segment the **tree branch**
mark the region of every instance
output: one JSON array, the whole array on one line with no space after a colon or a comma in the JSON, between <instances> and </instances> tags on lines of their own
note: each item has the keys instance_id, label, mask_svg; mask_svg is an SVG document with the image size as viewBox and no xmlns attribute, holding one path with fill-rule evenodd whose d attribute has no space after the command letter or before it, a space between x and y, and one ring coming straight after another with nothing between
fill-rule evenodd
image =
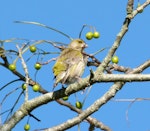
<instances>
[{"instance_id":1,"label":"tree branch","mask_svg":"<svg viewBox=\"0 0 150 131\"><path fill-rule=\"evenodd\" d=\"M70 128L75 125L81 122L90 115L100 109L100 106L101 108L103 104L107 103L110 99L114 97L119 90L121 90L121 89L125 83L126 82L116 82L116 84L115 82L113 86L112 84L112 86L102 97L97 100L89 107L76 117L69 120L57 126L50 128L44 131L59 131L57 130L61 128L63 130ZM141 70L143 70L147 67L145 66L149 66L150 62L149 64L150 61L145 62L143 65L142 65L130 72L128 73L131 74L136 74L141 72Z\"/></svg>"},{"instance_id":2,"label":"tree branch","mask_svg":"<svg viewBox=\"0 0 150 131\"><path fill-rule=\"evenodd\" d=\"M128 0L127 9L126 7L127 14L131 14L133 10L133 8L134 0Z\"/></svg>"},{"instance_id":3,"label":"tree branch","mask_svg":"<svg viewBox=\"0 0 150 131\"><path fill-rule=\"evenodd\" d=\"M46 94L43 95L24 103L19 110L16 111L13 115L4 125L0 126L0 130L7 131L12 129L16 124L33 110L38 107L42 105L52 101L55 99L61 98L62 97L66 95L73 94L73 93L85 88L91 84L95 84L94 83L90 83L89 80L90 76L80 81L70 85L69 85L67 89L63 89L56 91L53 93L48 93L45 91ZM60 125L59 126L63 130L67 129L79 123L90 115L98 110L101 106L107 102L113 97L114 97L116 93L120 90L125 83L123 82L116 82L101 98L96 101L89 107L80 114L79 115L79 116L69 120L66 122ZM109 76L107 74L103 74L104 71L108 65L111 60L111 59L115 52L118 48L123 37L127 31L128 30L128 26L130 22L130 20L134 18L138 12L138 7L137 10L133 11L132 13L132 17L129 17L127 16L123 25L120 31L117 36L115 41L112 47L109 51L108 54L100 65L94 73L94 76L93 81L95 78L95 82L103 82L100 80L103 80L105 75ZM128 79L132 77L136 77L137 80L144 80L149 79L149 75L145 76L139 74L137 79L137 75L129 75ZM144 4L139 7L139 11L140 10L144 8L149 4L150 4L150 0L147 0ZM138 68L130 72L129 73L129 74L136 73L140 73L142 69ZM15 71L13 73L18 76L23 80L26 78L19 73ZM5 60L6 57L2 59L5 61L5 65L6 69L8 66L8 62L6 58ZM49 129L50 130L56 131L54 130L58 128L58 126ZM118 80L118 81L122 80L116 75L114 76L119 79ZM122 75L122 78L123 80L125 76L127 79L126 75ZM113 79L111 74L109 77L111 76L112 80ZM101 77L103 78L100 79L100 76ZM99 79L97 80L98 77Z\"/></svg>"},{"instance_id":4,"label":"tree branch","mask_svg":"<svg viewBox=\"0 0 150 131\"><path fill-rule=\"evenodd\" d=\"M150 81L150 74L101 74L103 75L98 75L100 76L93 80L92 78L93 83L98 82L119 82L117 81L122 82L128 82L139 81L137 82L146 81Z\"/></svg>"},{"instance_id":5,"label":"tree branch","mask_svg":"<svg viewBox=\"0 0 150 131\"><path fill-rule=\"evenodd\" d=\"M0 130L3 131L8 131L12 129L17 123L27 115L34 109L40 106L49 102L50 102L50 99L51 101L53 97L53 93L48 93L46 94L45 94L41 96L34 99L28 101L23 104L19 110L15 112L11 118L6 122L5 123L4 125L0 126Z\"/></svg>"},{"instance_id":6,"label":"tree branch","mask_svg":"<svg viewBox=\"0 0 150 131\"><path fill-rule=\"evenodd\" d=\"M90 116L89 115L86 119L91 125L95 125L93 126L102 129L100 130L111 131L111 129L103 123L94 118ZM72 110L78 113L82 113L83 111L82 110L75 107L71 105L71 104L64 101L60 99L56 101L58 102L58 103L64 106L67 106L68 107Z\"/></svg>"}]
</instances>

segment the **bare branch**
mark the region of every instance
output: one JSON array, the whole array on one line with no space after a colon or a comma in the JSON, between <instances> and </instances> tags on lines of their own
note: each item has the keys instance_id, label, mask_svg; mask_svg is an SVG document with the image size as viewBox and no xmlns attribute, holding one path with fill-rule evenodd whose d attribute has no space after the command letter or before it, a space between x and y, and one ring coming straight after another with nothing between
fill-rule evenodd
<instances>
[{"instance_id":1,"label":"bare branch","mask_svg":"<svg viewBox=\"0 0 150 131\"><path fill-rule=\"evenodd\" d=\"M4 125L0 126L0 130L4 131L8 131L12 129L17 123L27 115L34 109L40 106L41 105L45 104L49 102L50 102L50 99L51 101L53 97L53 93L48 93L46 94L41 96L34 99L28 101L23 104L18 111L15 112L11 118L7 121L6 121Z\"/></svg>"},{"instance_id":2,"label":"bare branch","mask_svg":"<svg viewBox=\"0 0 150 131\"><path fill-rule=\"evenodd\" d=\"M140 82L145 81L150 81L150 74L103 74L101 75L100 73L99 77L95 78L97 79L92 79L93 83L98 82L119 82L117 81L124 82L131 82L136 81Z\"/></svg>"},{"instance_id":3,"label":"bare branch","mask_svg":"<svg viewBox=\"0 0 150 131\"><path fill-rule=\"evenodd\" d=\"M131 14L133 10L133 8L134 0L128 0L127 9L126 7L127 14Z\"/></svg>"},{"instance_id":4,"label":"bare branch","mask_svg":"<svg viewBox=\"0 0 150 131\"><path fill-rule=\"evenodd\" d=\"M18 47L20 46L16 45L17 48L19 52L19 56L22 62L22 65L25 73L25 77L26 91L25 89L26 92L25 97L25 101L27 101L29 96L28 95L28 91L29 79L29 75L28 71L27 66L22 56L22 49Z\"/></svg>"},{"instance_id":5,"label":"bare branch","mask_svg":"<svg viewBox=\"0 0 150 131\"><path fill-rule=\"evenodd\" d=\"M94 118L90 116L89 115L86 119L90 124L95 126L96 127L102 129L100 130L111 131L111 129L103 123ZM82 113L83 111L82 110L75 107L69 103L66 102L60 99L56 101L58 102L58 103L64 106L68 107L72 110L78 113Z\"/></svg>"},{"instance_id":6,"label":"bare branch","mask_svg":"<svg viewBox=\"0 0 150 131\"><path fill-rule=\"evenodd\" d=\"M147 0L147 1L142 4L142 5L132 12L132 15L128 16L129 17L132 19L142 10L144 10L144 8L145 8L150 4L150 0Z\"/></svg>"}]
</instances>

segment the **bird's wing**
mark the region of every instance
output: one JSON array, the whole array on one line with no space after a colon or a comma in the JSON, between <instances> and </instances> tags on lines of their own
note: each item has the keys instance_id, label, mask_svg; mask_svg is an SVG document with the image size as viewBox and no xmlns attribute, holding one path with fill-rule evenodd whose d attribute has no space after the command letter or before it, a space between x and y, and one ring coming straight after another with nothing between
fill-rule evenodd
<instances>
[{"instance_id":1,"label":"bird's wing","mask_svg":"<svg viewBox=\"0 0 150 131\"><path fill-rule=\"evenodd\" d=\"M67 64L69 66L74 64L82 60L83 58L83 53L82 55L81 51L75 50L71 48L66 49L64 52L63 51L61 56L64 57L64 61L66 65Z\"/></svg>"},{"instance_id":2,"label":"bird's wing","mask_svg":"<svg viewBox=\"0 0 150 131\"><path fill-rule=\"evenodd\" d=\"M81 61L83 58L83 56L81 52L70 48L65 48L67 49L64 49L59 57L56 62L53 68L54 75L56 76L63 72L67 71L72 66L77 63Z\"/></svg>"},{"instance_id":3,"label":"bird's wing","mask_svg":"<svg viewBox=\"0 0 150 131\"><path fill-rule=\"evenodd\" d=\"M83 59L83 55L80 51L68 48L64 49L66 50L63 50L61 54L57 60L53 68L53 72L55 76L56 79L55 84L56 85L58 84L56 83L62 82L60 83L65 84L74 83L76 80L76 78L79 78L82 74L84 70L85 64L84 60Z\"/></svg>"},{"instance_id":4,"label":"bird's wing","mask_svg":"<svg viewBox=\"0 0 150 131\"><path fill-rule=\"evenodd\" d=\"M67 66L65 73L65 75L62 83L66 83L67 81L71 83L73 83L76 77L80 77L82 74L84 69L83 69L85 65L83 58L83 54L79 51L75 50L71 50L67 52L67 54L66 58L67 58L64 62Z\"/></svg>"}]
</instances>

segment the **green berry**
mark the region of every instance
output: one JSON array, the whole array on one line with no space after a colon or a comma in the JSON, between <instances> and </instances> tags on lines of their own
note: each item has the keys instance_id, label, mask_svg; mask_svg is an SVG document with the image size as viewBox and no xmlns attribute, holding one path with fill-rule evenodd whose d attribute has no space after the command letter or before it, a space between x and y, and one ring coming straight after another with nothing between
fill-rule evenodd
<instances>
[{"instance_id":1,"label":"green berry","mask_svg":"<svg viewBox=\"0 0 150 131\"><path fill-rule=\"evenodd\" d=\"M16 70L16 65L14 64L10 64L8 68L10 68L8 69L12 71Z\"/></svg>"},{"instance_id":2,"label":"green berry","mask_svg":"<svg viewBox=\"0 0 150 131\"><path fill-rule=\"evenodd\" d=\"M27 86L26 83L23 83L22 85L22 89L25 90L26 90Z\"/></svg>"},{"instance_id":3,"label":"green berry","mask_svg":"<svg viewBox=\"0 0 150 131\"><path fill-rule=\"evenodd\" d=\"M39 70L41 68L41 64L40 63L36 63L34 66L36 70Z\"/></svg>"},{"instance_id":4,"label":"green berry","mask_svg":"<svg viewBox=\"0 0 150 131\"><path fill-rule=\"evenodd\" d=\"M91 40L93 37L93 33L92 32L88 32L86 35L86 39L89 40Z\"/></svg>"},{"instance_id":5,"label":"green berry","mask_svg":"<svg viewBox=\"0 0 150 131\"><path fill-rule=\"evenodd\" d=\"M100 37L100 33L96 31L93 33L93 37L95 38L99 38Z\"/></svg>"},{"instance_id":6,"label":"green berry","mask_svg":"<svg viewBox=\"0 0 150 131\"><path fill-rule=\"evenodd\" d=\"M113 56L111 60L113 61L111 62L116 64L120 61L119 60L118 56Z\"/></svg>"},{"instance_id":7,"label":"green berry","mask_svg":"<svg viewBox=\"0 0 150 131\"><path fill-rule=\"evenodd\" d=\"M32 53L36 52L36 47L32 45L32 46L29 47L29 48Z\"/></svg>"},{"instance_id":8,"label":"green berry","mask_svg":"<svg viewBox=\"0 0 150 131\"><path fill-rule=\"evenodd\" d=\"M67 101L69 97L67 96L65 96L61 98L65 101Z\"/></svg>"},{"instance_id":9,"label":"green berry","mask_svg":"<svg viewBox=\"0 0 150 131\"><path fill-rule=\"evenodd\" d=\"M30 125L28 124L27 124L24 126L24 130L27 131L31 130L30 129Z\"/></svg>"},{"instance_id":10,"label":"green berry","mask_svg":"<svg viewBox=\"0 0 150 131\"><path fill-rule=\"evenodd\" d=\"M79 109L83 108L82 107L82 103L79 101L76 102L76 107Z\"/></svg>"},{"instance_id":11,"label":"green berry","mask_svg":"<svg viewBox=\"0 0 150 131\"><path fill-rule=\"evenodd\" d=\"M40 90L40 86L37 84L35 84L35 86L34 84L32 88L34 92L38 92Z\"/></svg>"}]
</instances>

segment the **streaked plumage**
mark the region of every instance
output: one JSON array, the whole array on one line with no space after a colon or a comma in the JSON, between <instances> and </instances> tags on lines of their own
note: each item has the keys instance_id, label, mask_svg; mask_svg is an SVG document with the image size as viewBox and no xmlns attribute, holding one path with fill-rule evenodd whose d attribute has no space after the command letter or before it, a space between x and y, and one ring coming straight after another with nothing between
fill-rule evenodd
<instances>
[{"instance_id":1,"label":"streaked plumage","mask_svg":"<svg viewBox=\"0 0 150 131\"><path fill-rule=\"evenodd\" d=\"M53 67L53 72L56 79L55 84L54 82L54 87L57 86L58 83L66 84L70 84L75 82L80 78L84 71L87 61L87 57L82 54L83 49L87 46L84 42L83 40L79 39L74 39L68 46L68 47L63 50L57 60L54 66Z\"/></svg>"}]
</instances>

